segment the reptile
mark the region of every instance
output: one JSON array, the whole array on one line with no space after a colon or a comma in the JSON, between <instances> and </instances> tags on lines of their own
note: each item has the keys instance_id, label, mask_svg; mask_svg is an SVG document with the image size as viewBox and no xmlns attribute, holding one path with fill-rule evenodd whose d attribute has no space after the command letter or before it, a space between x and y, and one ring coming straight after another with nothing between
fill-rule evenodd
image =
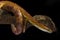
<instances>
[{"instance_id":1,"label":"reptile","mask_svg":"<svg viewBox=\"0 0 60 40\"><path fill-rule=\"evenodd\" d=\"M56 28L54 23L51 18L45 15L38 15L32 16L24 9L19 5L11 1L0 1L0 24L10 24L11 25L11 29L14 34L17 35L18 35L25 32L27 29L28 28L32 26L33 26L39 29L40 30L41 30L48 33L52 33L56 31Z\"/></svg>"}]
</instances>

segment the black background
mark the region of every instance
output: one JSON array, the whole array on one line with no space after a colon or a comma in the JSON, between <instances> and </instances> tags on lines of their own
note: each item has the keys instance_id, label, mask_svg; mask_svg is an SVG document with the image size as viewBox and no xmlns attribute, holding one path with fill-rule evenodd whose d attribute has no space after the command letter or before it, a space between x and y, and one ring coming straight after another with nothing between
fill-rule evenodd
<instances>
[{"instance_id":1,"label":"black background","mask_svg":"<svg viewBox=\"0 0 60 40\"><path fill-rule=\"evenodd\" d=\"M50 17L51 17L55 24L57 29L57 31L51 34L46 33L41 31L42 30L39 30L33 26L26 30L26 32L21 34L17 36L13 34L10 28L10 25L0 25L0 39L3 39L1 40L5 39L6 40L6 39L11 40L26 40L24 39L29 40L30 39L31 40L35 40L33 39L40 40L55 40L53 39L58 40L60 39L59 36L60 38L59 34L60 36L60 31L59 33L60 29L60 24L59 26L60 22L60 14L59 16L60 12L60 4L59 6L60 2L59 0L11 0L21 6L28 12L33 16L36 15L46 15Z\"/></svg>"}]
</instances>

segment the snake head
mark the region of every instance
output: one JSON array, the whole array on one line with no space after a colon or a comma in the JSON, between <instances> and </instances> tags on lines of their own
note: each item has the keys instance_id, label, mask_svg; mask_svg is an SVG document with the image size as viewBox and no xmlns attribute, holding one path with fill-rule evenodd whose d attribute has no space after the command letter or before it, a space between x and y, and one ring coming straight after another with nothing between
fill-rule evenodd
<instances>
[{"instance_id":1,"label":"snake head","mask_svg":"<svg viewBox=\"0 0 60 40\"><path fill-rule=\"evenodd\" d=\"M54 23L50 17L43 15L36 15L32 17L40 23L47 27L48 29L46 29L45 30L43 27L40 29L43 29L42 31L46 32L51 33L56 31L56 28ZM48 30L49 29L51 29L51 30L52 31Z\"/></svg>"}]
</instances>

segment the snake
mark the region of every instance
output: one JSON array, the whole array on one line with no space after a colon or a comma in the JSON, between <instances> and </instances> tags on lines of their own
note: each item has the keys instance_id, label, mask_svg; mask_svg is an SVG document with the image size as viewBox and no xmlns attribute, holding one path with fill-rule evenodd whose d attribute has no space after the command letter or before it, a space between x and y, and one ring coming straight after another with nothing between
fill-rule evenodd
<instances>
[{"instance_id":1,"label":"snake","mask_svg":"<svg viewBox=\"0 0 60 40\"><path fill-rule=\"evenodd\" d=\"M40 30L45 31L43 32L51 33L56 31L56 28L54 23L51 18L45 15L39 15L31 16L31 14L29 14L26 10L16 3L15 3L11 1L0 1L0 24L10 24L11 25L11 29L14 34L17 35L18 35L25 32L27 28L30 28L28 27L33 26ZM9 13L10 12L14 14L14 15L11 16Z\"/></svg>"}]
</instances>

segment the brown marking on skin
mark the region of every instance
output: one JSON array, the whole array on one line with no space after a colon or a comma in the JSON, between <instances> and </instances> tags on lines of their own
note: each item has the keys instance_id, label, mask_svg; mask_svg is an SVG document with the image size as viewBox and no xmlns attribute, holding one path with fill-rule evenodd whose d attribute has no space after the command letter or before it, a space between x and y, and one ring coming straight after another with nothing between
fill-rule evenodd
<instances>
[{"instance_id":1,"label":"brown marking on skin","mask_svg":"<svg viewBox=\"0 0 60 40\"><path fill-rule=\"evenodd\" d=\"M26 27L24 24L24 18L23 18L24 16L27 20L28 21L37 28L41 30L44 29L43 32L44 30L49 32L50 32L50 33L54 31L52 30L51 29L40 22L40 23L36 20L26 11L20 6L15 3L8 1L1 1L0 4L2 4L0 7L1 8L5 9L5 10L13 12L16 18L16 23L12 25L14 25L15 26L11 27L14 34L18 35L22 32L23 32L24 27Z\"/></svg>"}]
</instances>

